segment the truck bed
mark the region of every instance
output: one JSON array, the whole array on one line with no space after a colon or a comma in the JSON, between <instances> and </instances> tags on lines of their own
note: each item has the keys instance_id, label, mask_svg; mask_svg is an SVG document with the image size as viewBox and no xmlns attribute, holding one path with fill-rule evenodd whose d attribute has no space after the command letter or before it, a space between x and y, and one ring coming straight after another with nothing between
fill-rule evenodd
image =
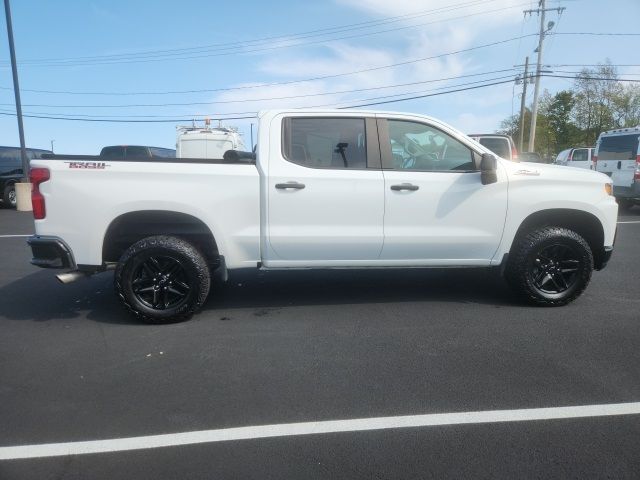
<instances>
[{"instance_id":1,"label":"truck bed","mask_svg":"<svg viewBox=\"0 0 640 480\"><path fill-rule=\"evenodd\" d=\"M213 234L220 250L225 252L228 265L237 268L253 266L259 261L260 227L260 187L258 170L252 160L231 161L227 159L141 158L118 160L105 159L98 156L60 155L49 155L31 162L32 168L44 167L50 171L50 179L39 186L46 203L46 218L35 221L36 235L57 236L63 239L74 253L76 265L103 265L103 240L110 225L122 215L134 212L149 212L168 211L186 214L202 221Z\"/></svg>"}]
</instances>

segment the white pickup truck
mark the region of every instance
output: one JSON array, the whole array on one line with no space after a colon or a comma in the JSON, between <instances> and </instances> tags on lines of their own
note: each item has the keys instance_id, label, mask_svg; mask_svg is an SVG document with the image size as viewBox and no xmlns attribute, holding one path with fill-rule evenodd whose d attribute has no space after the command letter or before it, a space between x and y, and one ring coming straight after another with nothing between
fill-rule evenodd
<instances>
[{"instance_id":1,"label":"white pickup truck","mask_svg":"<svg viewBox=\"0 0 640 480\"><path fill-rule=\"evenodd\" d=\"M115 268L115 288L124 305L143 321L157 323L186 319L201 307L208 296L212 272L226 278L228 270L246 268L272 269L392 267L500 267L510 285L522 298L539 305L563 305L578 297L588 285L593 269L603 269L612 253L616 228L617 210L609 177L596 172L551 165L518 163L495 157L485 147L440 121L421 115L353 110L283 110L260 112L257 152L227 151L224 159L132 159L108 161L95 157L55 155L32 161L33 205L37 234L29 239L35 266L70 269L57 277L65 283L84 275Z\"/></svg>"}]
</instances>

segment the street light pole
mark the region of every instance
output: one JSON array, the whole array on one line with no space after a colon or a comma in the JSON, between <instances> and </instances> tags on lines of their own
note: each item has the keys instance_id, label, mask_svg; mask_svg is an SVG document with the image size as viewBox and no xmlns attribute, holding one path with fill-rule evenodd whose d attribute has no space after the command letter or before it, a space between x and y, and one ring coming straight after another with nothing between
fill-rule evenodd
<instances>
[{"instance_id":1,"label":"street light pole","mask_svg":"<svg viewBox=\"0 0 640 480\"><path fill-rule=\"evenodd\" d=\"M19 134L21 157L23 172L23 182L28 184L29 178L29 161L27 157L25 144L20 95L16 60L12 26L10 5L9 0L4 0L7 28L9 47L11 60L13 79L14 91L17 117Z\"/></svg>"}]
</instances>

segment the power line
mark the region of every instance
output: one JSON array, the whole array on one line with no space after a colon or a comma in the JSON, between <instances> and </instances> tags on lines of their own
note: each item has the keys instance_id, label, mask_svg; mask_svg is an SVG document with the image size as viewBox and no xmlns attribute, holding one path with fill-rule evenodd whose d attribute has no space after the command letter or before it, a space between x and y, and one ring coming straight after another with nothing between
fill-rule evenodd
<instances>
[{"instance_id":1,"label":"power line","mask_svg":"<svg viewBox=\"0 0 640 480\"><path fill-rule=\"evenodd\" d=\"M304 83L332 78L336 78L364 73L402 66L464 53L507 43L527 37L535 36L537 34L528 34L520 36L458 50L416 59L390 64L353 71L319 76L305 79L280 82L274 82L266 84L240 87L232 87L203 90L208 92L227 91L255 88L261 88L273 86L278 86Z\"/></svg>"},{"instance_id":2,"label":"power line","mask_svg":"<svg viewBox=\"0 0 640 480\"><path fill-rule=\"evenodd\" d=\"M369 106L403 102L413 100L484 88L504 84L511 83L514 79L491 81L480 85L462 86L467 84L461 84L455 87L462 87L439 92L414 95L407 97L403 95L411 95L412 92L390 96L339 102L332 104L321 105L305 108L324 108L336 105L338 109L359 108ZM143 120L139 119L119 119L98 117L94 118L86 118L89 116L62 116L70 114L37 115L33 113L24 114L24 117L29 118L57 120L115 123L171 123L190 122L196 117L209 117L213 120L238 120L255 118L258 112L240 112L235 114L231 113L214 115L192 115L187 118L160 119L156 118ZM592 80L631 82L640 82L640 79L633 79L606 77L607 78L595 77L563 76L548 74L541 74L541 76L574 79L582 78ZM0 115L7 116L15 116L15 113L0 111ZM372 101L373 100L400 96L404 98L394 98L386 100ZM436 90L451 87L441 87Z\"/></svg>"},{"instance_id":3,"label":"power line","mask_svg":"<svg viewBox=\"0 0 640 480\"><path fill-rule=\"evenodd\" d=\"M156 58L126 59L114 61L92 61L69 63L60 62L21 64L23 66L39 66L43 67L72 66L109 65L122 64L145 63L169 60L185 60L205 58L262 52L303 46L323 44L335 41L374 35L412 28L416 28L436 23L441 23L447 21L491 13L504 10L502 7L501 9L487 10L466 15L421 24L395 28L381 31L364 33L320 40L311 42L290 44L253 49L228 52L223 52L211 53L178 57L174 56L170 57ZM507 8L517 8L522 5L515 5Z\"/></svg>"},{"instance_id":4,"label":"power line","mask_svg":"<svg viewBox=\"0 0 640 480\"><path fill-rule=\"evenodd\" d=\"M401 102L406 101L431 97L464 91L471 90L493 86L512 82L514 80L505 80L482 85L474 86L441 92L421 95L404 98L400 99L367 103L363 104L353 105L342 107L338 107L341 109L358 108L367 106L371 106L384 104Z\"/></svg>"},{"instance_id":5,"label":"power line","mask_svg":"<svg viewBox=\"0 0 640 480\"><path fill-rule=\"evenodd\" d=\"M145 63L151 61L200 58L250 53L317 44L352 38L374 35L407 29L479 15L483 15L504 10L504 8L492 10L486 10L456 17L447 18L431 22L394 28L375 32L365 32L359 34L318 40L310 42L292 43L290 38L280 37L274 38L284 38L285 45L279 45L228 52L220 52L220 50L239 49L252 47L239 43L235 46L211 49L207 46L201 47L191 47L191 50L200 49L201 51L185 52L185 49L168 50L163 51L170 53L150 54L138 53L84 57L79 57L64 59L40 59L20 62L22 66L66 66L99 65L138 63ZM471 6L477 6L487 3L480 0L447 7L431 13L441 13ZM345 29L341 31L322 34L323 35L331 35L343 33L354 29ZM520 5L514 5L506 8L516 8ZM428 13L424 13L416 16L424 16ZM217 53L205 54L212 51ZM366 27L357 27L361 29Z\"/></svg>"},{"instance_id":6,"label":"power line","mask_svg":"<svg viewBox=\"0 0 640 480\"><path fill-rule=\"evenodd\" d=\"M395 16L387 17L381 19L335 26L288 34L284 34L240 41L218 43L189 47L159 50L149 50L129 53L85 56L61 58L30 59L24 60L25 63L38 62L58 62L114 58L118 59L135 56L143 56L153 54L169 54L177 52L181 53L213 48L246 46L248 44L271 42L279 40L289 41L298 37L307 38L312 36L325 35L366 28L403 21L407 19L431 15L485 3L483 0L473 0L457 4ZM496 0L487 0L491 3Z\"/></svg>"},{"instance_id":7,"label":"power line","mask_svg":"<svg viewBox=\"0 0 640 480\"><path fill-rule=\"evenodd\" d=\"M415 85L433 83L464 78L490 75L498 73L511 72L516 68L508 68L506 69L497 70L486 72L463 75L420 81L364 88L334 91L319 93L263 98L245 98L236 100L220 101L211 101L176 103L140 104L100 105L61 105L39 104L25 104L25 106L34 107L61 108L118 108L141 107L193 106L198 105L227 104L290 99L324 96L365 91L369 91L396 88ZM0 105L12 105L7 103L0 103Z\"/></svg>"},{"instance_id":8,"label":"power line","mask_svg":"<svg viewBox=\"0 0 640 480\"><path fill-rule=\"evenodd\" d=\"M31 118L57 120L72 121L94 122L107 123L176 123L191 122L193 118L156 119L138 120L133 120L97 118L81 118L71 117L47 116L24 114L22 117ZM252 119L256 117L256 114L250 116L232 117L228 117L210 118L214 121L221 120L231 120ZM15 114L0 112L0 115L7 116L15 116Z\"/></svg>"}]
</instances>

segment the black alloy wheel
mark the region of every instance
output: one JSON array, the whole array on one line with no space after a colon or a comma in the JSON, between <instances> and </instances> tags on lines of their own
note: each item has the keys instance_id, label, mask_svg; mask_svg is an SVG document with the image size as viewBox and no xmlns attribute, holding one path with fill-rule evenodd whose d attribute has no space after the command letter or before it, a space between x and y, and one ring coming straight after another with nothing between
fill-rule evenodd
<instances>
[{"instance_id":1,"label":"black alloy wheel","mask_svg":"<svg viewBox=\"0 0 640 480\"><path fill-rule=\"evenodd\" d=\"M179 259L167 256L150 256L150 257L139 265L133 274L132 290L137 299L143 304L150 308L161 310L172 308L177 308L187 300L191 289L186 271Z\"/></svg>"},{"instance_id":2,"label":"black alloy wheel","mask_svg":"<svg viewBox=\"0 0 640 480\"><path fill-rule=\"evenodd\" d=\"M534 287L544 294L560 294L572 288L579 278L579 272L581 269L581 260L579 254L566 244L553 244L538 251L530 265L529 270L530 279Z\"/></svg>"},{"instance_id":3,"label":"black alloy wheel","mask_svg":"<svg viewBox=\"0 0 640 480\"><path fill-rule=\"evenodd\" d=\"M542 226L527 233L523 233L515 239L508 257L505 273L505 279L514 292L530 303L542 306L558 306L565 305L579 297L589 284L594 266L593 254L590 246L584 238L574 231L563 227L549 226Z\"/></svg>"},{"instance_id":4,"label":"black alloy wheel","mask_svg":"<svg viewBox=\"0 0 640 480\"><path fill-rule=\"evenodd\" d=\"M153 236L142 239L127 249L120 258L114 276L114 285L119 297L126 308L144 322L159 324L186 320L202 307L209 293L211 280L209 262L196 246L184 239L171 236Z\"/></svg>"}]
</instances>

